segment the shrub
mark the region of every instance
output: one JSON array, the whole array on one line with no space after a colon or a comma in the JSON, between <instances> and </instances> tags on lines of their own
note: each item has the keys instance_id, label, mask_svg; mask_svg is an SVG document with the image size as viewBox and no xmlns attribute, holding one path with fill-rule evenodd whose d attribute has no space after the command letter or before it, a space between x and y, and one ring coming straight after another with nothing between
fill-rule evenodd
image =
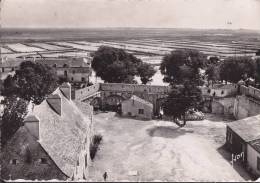
<instances>
[{"instance_id":1,"label":"shrub","mask_svg":"<svg viewBox=\"0 0 260 183\"><path fill-rule=\"evenodd\" d=\"M100 135L94 135L92 141L90 145L90 157L92 161L95 157L96 153L97 152L99 148L99 144L100 144L102 140L102 136Z\"/></svg>"}]
</instances>

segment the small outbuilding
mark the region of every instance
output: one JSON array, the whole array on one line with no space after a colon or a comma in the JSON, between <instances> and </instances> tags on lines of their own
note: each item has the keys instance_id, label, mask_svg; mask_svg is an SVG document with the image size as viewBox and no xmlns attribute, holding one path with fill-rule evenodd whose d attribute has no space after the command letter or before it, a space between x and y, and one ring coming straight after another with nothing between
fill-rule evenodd
<instances>
[{"instance_id":1,"label":"small outbuilding","mask_svg":"<svg viewBox=\"0 0 260 183\"><path fill-rule=\"evenodd\" d=\"M254 116L246 118L227 124L226 139L226 143L234 157L237 155L243 155L243 159L241 159L244 164L249 168L251 172L259 176L260 176L260 115L256 115L258 116Z\"/></svg>"},{"instance_id":2,"label":"small outbuilding","mask_svg":"<svg viewBox=\"0 0 260 183\"><path fill-rule=\"evenodd\" d=\"M152 119L153 115L153 104L149 102L134 95L129 99L124 101L123 101L121 105L122 115L125 116L135 117L145 119Z\"/></svg>"}]
</instances>

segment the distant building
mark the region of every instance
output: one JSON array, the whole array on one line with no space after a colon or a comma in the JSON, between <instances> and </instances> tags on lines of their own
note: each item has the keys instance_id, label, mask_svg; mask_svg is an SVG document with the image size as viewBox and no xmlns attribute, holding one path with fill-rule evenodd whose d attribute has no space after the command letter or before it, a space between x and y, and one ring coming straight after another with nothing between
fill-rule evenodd
<instances>
[{"instance_id":1,"label":"distant building","mask_svg":"<svg viewBox=\"0 0 260 183\"><path fill-rule=\"evenodd\" d=\"M71 87L68 83L63 85L52 93L50 96L39 105L32 107L24 121L24 125L18 129L18 130L2 149L0 156L1 170L1 178L6 179L12 179L48 180L52 179L67 180L67 179L72 180L85 179L88 173L88 167L90 163L90 155L89 151L92 135L92 115L87 116L82 113L71 99Z\"/></svg>"},{"instance_id":2,"label":"distant building","mask_svg":"<svg viewBox=\"0 0 260 183\"><path fill-rule=\"evenodd\" d=\"M80 87L80 85L83 85L88 83L89 82L89 78L91 74L91 58L89 57L84 58L80 57L61 57L55 58L57 57L49 58L42 58L28 57L25 57L21 58L17 58L13 59L9 58L2 58L1 61L0 66L1 78L2 80L6 78L8 74L10 74L19 68L19 65L24 61L29 61L38 62L44 64L46 64L55 69L58 76L59 77L64 79L73 84L73 86Z\"/></svg>"},{"instance_id":3,"label":"distant building","mask_svg":"<svg viewBox=\"0 0 260 183\"><path fill-rule=\"evenodd\" d=\"M235 84L230 84L224 85L226 84L217 84L213 85L213 87L201 87L202 95L205 96L210 96L218 98L222 98L236 95L238 91L238 86Z\"/></svg>"},{"instance_id":4,"label":"distant building","mask_svg":"<svg viewBox=\"0 0 260 183\"><path fill-rule=\"evenodd\" d=\"M9 75L11 74L12 76L15 72L15 70L19 69L19 65L23 62L23 60L19 58L10 58L2 57L0 61L0 77L1 75L0 79L3 80Z\"/></svg>"},{"instance_id":5,"label":"distant building","mask_svg":"<svg viewBox=\"0 0 260 183\"><path fill-rule=\"evenodd\" d=\"M244 163L253 174L260 176L260 115L257 115L240 120L232 122L228 124L227 125L226 138L226 142L228 149L232 152L233 156L233 157L239 155L239 156L244 155L240 159L240 161Z\"/></svg>"},{"instance_id":6,"label":"distant building","mask_svg":"<svg viewBox=\"0 0 260 183\"><path fill-rule=\"evenodd\" d=\"M131 99L126 100L121 103L122 115L124 116L128 116L140 118L147 119L152 119L153 115L153 104L149 102L134 95L130 98Z\"/></svg>"}]
</instances>

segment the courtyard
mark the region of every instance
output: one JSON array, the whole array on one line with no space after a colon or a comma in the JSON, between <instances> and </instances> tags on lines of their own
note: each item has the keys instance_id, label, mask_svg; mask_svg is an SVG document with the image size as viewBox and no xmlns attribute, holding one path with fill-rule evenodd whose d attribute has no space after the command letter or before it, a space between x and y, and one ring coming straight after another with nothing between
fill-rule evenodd
<instances>
[{"instance_id":1,"label":"courtyard","mask_svg":"<svg viewBox=\"0 0 260 183\"><path fill-rule=\"evenodd\" d=\"M143 121L134 119L122 118L111 112L107 113L99 113L94 116L94 123L95 133L103 136L102 142L91 167L90 167L88 179L94 181L102 181L104 172L108 174L108 181L196 181L246 181L251 180L249 176L240 165L234 163L234 168L230 163L230 155L223 147L225 142L226 124L231 120L227 120L220 116L216 116L208 113L205 120L201 121L188 121L186 127L180 128L171 122L155 120L147 121Z\"/></svg>"}]
</instances>

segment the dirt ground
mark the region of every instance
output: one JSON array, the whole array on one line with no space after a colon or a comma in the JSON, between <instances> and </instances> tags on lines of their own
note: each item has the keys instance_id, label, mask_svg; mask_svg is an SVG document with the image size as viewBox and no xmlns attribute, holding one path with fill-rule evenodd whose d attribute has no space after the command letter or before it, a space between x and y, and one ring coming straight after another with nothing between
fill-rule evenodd
<instances>
[{"instance_id":1,"label":"dirt ground","mask_svg":"<svg viewBox=\"0 0 260 183\"><path fill-rule=\"evenodd\" d=\"M89 173L90 175L88 179L94 181L102 181L105 170L108 174L108 181L195 181L240 181L251 180L243 168L238 165L232 167L230 163L230 154L222 147L225 141L225 130L227 121L219 116L207 115L206 120L200 121L189 121L185 127L180 128L172 122L152 120L153 121L143 121L134 119L122 118L118 117L112 112L107 113L101 113L94 116L95 133L103 136L102 142L94 160L93 164L90 168Z\"/></svg>"}]
</instances>

